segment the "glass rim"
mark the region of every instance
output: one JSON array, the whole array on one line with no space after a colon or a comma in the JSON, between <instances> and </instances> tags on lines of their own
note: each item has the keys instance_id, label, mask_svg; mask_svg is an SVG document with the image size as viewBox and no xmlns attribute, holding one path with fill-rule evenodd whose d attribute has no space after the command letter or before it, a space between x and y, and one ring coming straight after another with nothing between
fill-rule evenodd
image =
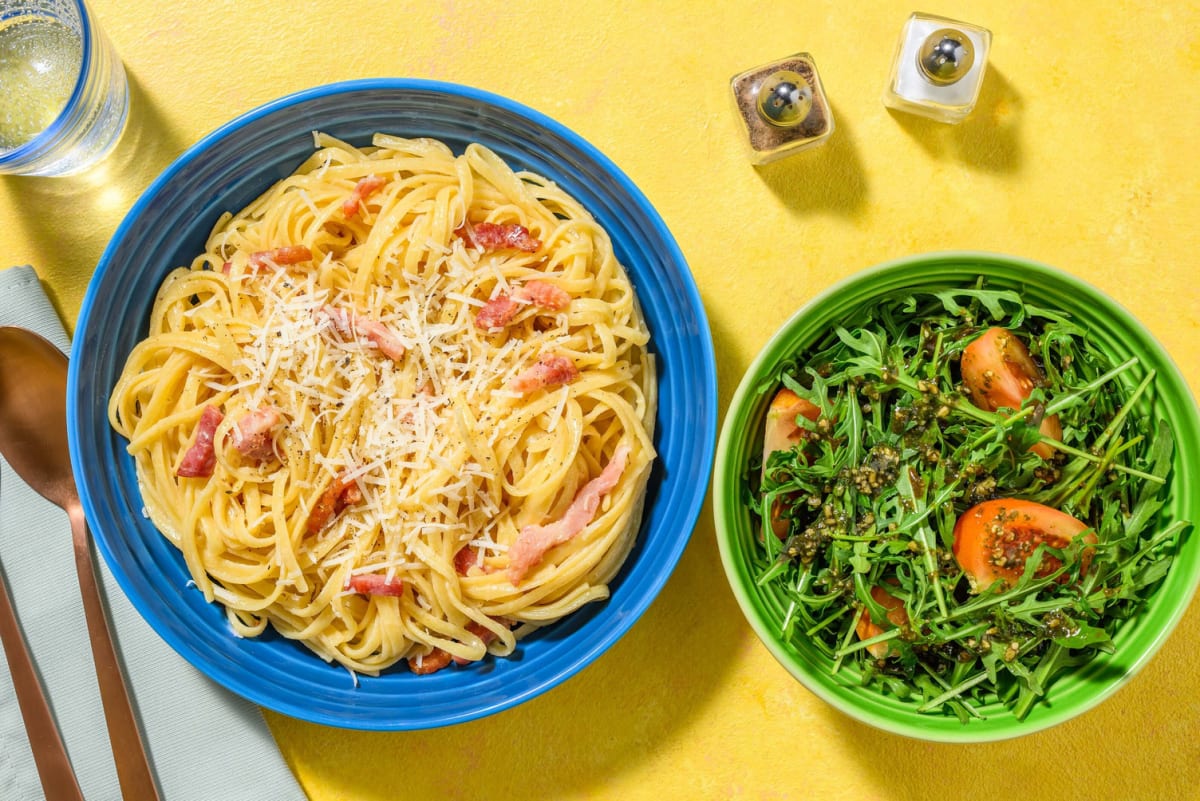
<instances>
[{"instance_id":1,"label":"glass rim","mask_svg":"<svg viewBox=\"0 0 1200 801\"><path fill-rule=\"evenodd\" d=\"M68 5L73 6L78 15L80 25L81 55L77 77L71 94L54 120L45 128L28 141L10 149L0 151L0 168L10 165L24 165L35 161L69 129L70 119L84 95L95 41L94 30L86 0L70 0ZM48 16L43 13L33 16Z\"/></svg>"}]
</instances>

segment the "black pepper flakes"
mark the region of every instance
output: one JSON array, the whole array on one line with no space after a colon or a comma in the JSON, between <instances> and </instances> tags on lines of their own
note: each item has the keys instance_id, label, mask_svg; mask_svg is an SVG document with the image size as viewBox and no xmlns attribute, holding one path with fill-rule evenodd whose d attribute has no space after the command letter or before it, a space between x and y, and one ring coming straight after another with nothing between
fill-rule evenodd
<instances>
[{"instance_id":1,"label":"black pepper flakes","mask_svg":"<svg viewBox=\"0 0 1200 801\"><path fill-rule=\"evenodd\" d=\"M822 143L829 137L834 128L833 118L814 62L807 53L799 53L781 60L760 66L735 76L731 82L734 100L748 139L752 160L757 164L764 164ZM767 82L779 73L795 73L811 88L811 106L807 114L797 122L787 125L774 124L759 110L759 96Z\"/></svg>"}]
</instances>

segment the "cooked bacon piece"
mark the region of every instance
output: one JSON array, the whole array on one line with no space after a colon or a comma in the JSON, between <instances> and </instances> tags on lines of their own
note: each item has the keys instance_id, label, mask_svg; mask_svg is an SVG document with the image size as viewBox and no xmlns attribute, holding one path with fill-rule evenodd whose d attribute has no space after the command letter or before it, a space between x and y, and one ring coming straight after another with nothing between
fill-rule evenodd
<instances>
[{"instance_id":1,"label":"cooked bacon piece","mask_svg":"<svg viewBox=\"0 0 1200 801\"><path fill-rule=\"evenodd\" d=\"M259 251L251 253L249 257L249 268L257 270L265 266L285 266L312 260L313 256L309 248L302 245L290 245L266 251Z\"/></svg>"},{"instance_id":2,"label":"cooked bacon piece","mask_svg":"<svg viewBox=\"0 0 1200 801\"><path fill-rule=\"evenodd\" d=\"M498 636L495 632L472 620L465 628L469 632L480 638L485 647L495 640ZM461 657L455 656L453 660L455 664L460 666L468 664L472 661Z\"/></svg>"},{"instance_id":3,"label":"cooked bacon piece","mask_svg":"<svg viewBox=\"0 0 1200 801\"><path fill-rule=\"evenodd\" d=\"M542 356L536 364L517 375L510 383L510 388L515 391L526 394L541 388L556 386L572 382L579 376L579 371L568 357L547 354Z\"/></svg>"},{"instance_id":4,"label":"cooked bacon piece","mask_svg":"<svg viewBox=\"0 0 1200 801\"><path fill-rule=\"evenodd\" d=\"M508 325L521 307L513 298L506 294L502 294L486 302L476 315L475 322L477 327L484 330L499 329Z\"/></svg>"},{"instance_id":5,"label":"cooked bacon piece","mask_svg":"<svg viewBox=\"0 0 1200 801\"><path fill-rule=\"evenodd\" d=\"M344 309L327 304L319 311L329 319L333 328L342 336L348 338L353 339L354 335L354 325L357 321L356 315Z\"/></svg>"},{"instance_id":6,"label":"cooked bacon piece","mask_svg":"<svg viewBox=\"0 0 1200 801\"><path fill-rule=\"evenodd\" d=\"M614 488L624 470L629 452L628 446L623 445L617 448L609 462L597 477L589 481L578 493L561 519L546 525L528 525L523 527L508 553L509 557L508 576L514 586L520 582L529 570L540 562L547 551L570 540L592 521L599 507L601 498Z\"/></svg>"},{"instance_id":7,"label":"cooked bacon piece","mask_svg":"<svg viewBox=\"0 0 1200 801\"><path fill-rule=\"evenodd\" d=\"M383 574L357 574L350 577L347 586L353 592L366 595L373 595L399 597L403 595L403 583L400 579L394 578L390 580Z\"/></svg>"},{"instance_id":8,"label":"cooked bacon piece","mask_svg":"<svg viewBox=\"0 0 1200 801\"><path fill-rule=\"evenodd\" d=\"M274 456L274 442L273 431L282 419L279 411L271 406L265 406L243 416L236 424L233 431L234 445L243 457L250 460L263 461Z\"/></svg>"},{"instance_id":9,"label":"cooked bacon piece","mask_svg":"<svg viewBox=\"0 0 1200 801\"><path fill-rule=\"evenodd\" d=\"M564 309L569 305L571 297L566 291L552 284L535 279L514 291L512 295L502 294L486 302L476 315L475 323L478 328L485 330L501 329L509 324L524 304L528 304L556 311Z\"/></svg>"},{"instance_id":10,"label":"cooked bacon piece","mask_svg":"<svg viewBox=\"0 0 1200 801\"><path fill-rule=\"evenodd\" d=\"M317 501L309 515L306 526L309 534L316 534L323 530L327 524L343 510L347 507L361 502L364 497L355 480L346 479L344 473L336 476Z\"/></svg>"},{"instance_id":11,"label":"cooked bacon piece","mask_svg":"<svg viewBox=\"0 0 1200 801\"><path fill-rule=\"evenodd\" d=\"M341 335L349 339L357 339L358 334L372 343L384 355L394 361L399 361L405 351L404 345L393 331L381 322L332 305L327 305L321 310L330 320L335 330Z\"/></svg>"},{"instance_id":12,"label":"cooked bacon piece","mask_svg":"<svg viewBox=\"0 0 1200 801\"><path fill-rule=\"evenodd\" d=\"M209 404L204 410L198 422L194 441L185 454L175 474L179 477L208 477L212 475L215 465L215 431L225 415L215 406Z\"/></svg>"},{"instance_id":13,"label":"cooked bacon piece","mask_svg":"<svg viewBox=\"0 0 1200 801\"><path fill-rule=\"evenodd\" d=\"M343 214L348 220L357 215L361 203L373 195L387 183L387 178L371 175L358 181L350 195L343 203L342 208Z\"/></svg>"},{"instance_id":14,"label":"cooked bacon piece","mask_svg":"<svg viewBox=\"0 0 1200 801\"><path fill-rule=\"evenodd\" d=\"M472 546L468 545L460 549L456 554L454 558L454 565L457 573L464 576L468 573L469 569L477 565L478 557L478 550Z\"/></svg>"},{"instance_id":15,"label":"cooked bacon piece","mask_svg":"<svg viewBox=\"0 0 1200 801\"><path fill-rule=\"evenodd\" d=\"M570 294L559 287L544 281L534 279L524 284L515 294L517 300L525 300L543 308L557 311L567 308L571 299Z\"/></svg>"},{"instance_id":16,"label":"cooked bacon piece","mask_svg":"<svg viewBox=\"0 0 1200 801\"><path fill-rule=\"evenodd\" d=\"M438 671L446 667L452 662L460 666L469 664L472 660L452 655L443 649L435 647L431 652L419 658L410 656L408 663L411 672L420 675L427 675ZM465 626L466 630L480 639L485 648L499 636L494 631L472 620ZM512 623L502 618L498 620L505 626L511 628Z\"/></svg>"},{"instance_id":17,"label":"cooked bacon piece","mask_svg":"<svg viewBox=\"0 0 1200 801\"><path fill-rule=\"evenodd\" d=\"M541 241L533 237L528 229L519 224L513 223L498 224L485 222L481 222L468 227L473 242L485 251L493 251L505 249L513 249L529 252L536 252L541 246Z\"/></svg>"},{"instance_id":18,"label":"cooked bacon piece","mask_svg":"<svg viewBox=\"0 0 1200 801\"><path fill-rule=\"evenodd\" d=\"M454 564L457 574L461 576L466 576L472 568L476 568L484 574L494 572L493 568L485 564L480 564L478 558L478 549L470 545L464 545L456 554L454 558Z\"/></svg>"},{"instance_id":19,"label":"cooked bacon piece","mask_svg":"<svg viewBox=\"0 0 1200 801\"><path fill-rule=\"evenodd\" d=\"M414 674L423 675L431 674L448 666L452 659L450 654L442 649L436 648L421 657L409 657L408 662L409 668Z\"/></svg>"},{"instance_id":20,"label":"cooked bacon piece","mask_svg":"<svg viewBox=\"0 0 1200 801\"><path fill-rule=\"evenodd\" d=\"M369 319L360 319L356 326L361 333L371 342L387 357L394 361L399 361L406 349L397 335L385 325L377 321Z\"/></svg>"}]
</instances>

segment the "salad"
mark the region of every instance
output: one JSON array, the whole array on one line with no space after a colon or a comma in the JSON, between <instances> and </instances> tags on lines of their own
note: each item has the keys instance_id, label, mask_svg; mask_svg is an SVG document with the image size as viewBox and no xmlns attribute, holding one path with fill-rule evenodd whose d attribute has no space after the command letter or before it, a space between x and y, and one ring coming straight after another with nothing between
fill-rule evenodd
<instances>
[{"instance_id":1,"label":"salad","mask_svg":"<svg viewBox=\"0 0 1200 801\"><path fill-rule=\"evenodd\" d=\"M759 390L772 396L763 431L763 455L747 465L742 494L763 525L753 561L758 583L784 602L782 638L809 641L830 659L834 673L915 705L921 713L956 716L965 724L998 702L1018 719L1051 696L1054 678L1114 646L1113 635L1163 579L1189 522L1159 523L1174 444L1171 428L1149 414L1155 376L1134 358L1115 364L1066 313L1028 303L1016 291L989 288L982 280L960 288L904 292L861 308L781 367Z\"/></svg>"}]
</instances>

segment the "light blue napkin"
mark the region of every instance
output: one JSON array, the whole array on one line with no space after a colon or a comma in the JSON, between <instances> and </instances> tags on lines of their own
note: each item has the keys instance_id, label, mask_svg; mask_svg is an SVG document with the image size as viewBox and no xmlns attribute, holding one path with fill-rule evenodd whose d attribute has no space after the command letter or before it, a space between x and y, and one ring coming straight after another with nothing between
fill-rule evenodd
<instances>
[{"instance_id":1,"label":"light blue napkin","mask_svg":"<svg viewBox=\"0 0 1200 801\"><path fill-rule=\"evenodd\" d=\"M277 748L258 708L207 679L177 654L139 617L97 554L97 567L110 611L110 622L142 726L143 735L164 801L290 801L306 798ZM119 786L108 740L75 571L67 515L35 493L0 458L0 560L23 629L43 681L84 795L90 801L120 801ZM5 660L0 659L0 800L35 801L43 796ZM35 330L69 353L69 341L33 270L27 266L0 270L0 325L17 325Z\"/></svg>"}]
</instances>

